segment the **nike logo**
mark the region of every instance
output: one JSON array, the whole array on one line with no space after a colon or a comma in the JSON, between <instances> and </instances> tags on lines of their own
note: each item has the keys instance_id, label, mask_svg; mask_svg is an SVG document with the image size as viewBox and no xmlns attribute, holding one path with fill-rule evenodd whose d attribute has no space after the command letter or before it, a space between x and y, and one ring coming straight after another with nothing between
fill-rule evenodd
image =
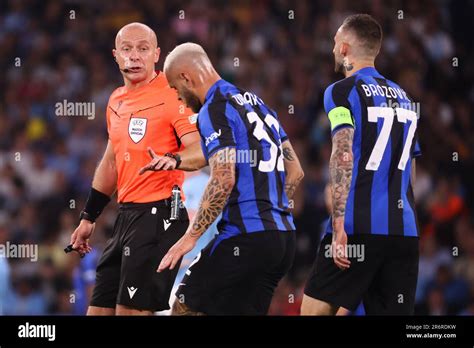
<instances>
[{"instance_id":1,"label":"nike logo","mask_svg":"<svg viewBox=\"0 0 474 348\"><path fill-rule=\"evenodd\" d=\"M165 220L163 220L164 226L164 230L166 231L169 227L171 224L172 223L168 220L163 219Z\"/></svg>"},{"instance_id":2,"label":"nike logo","mask_svg":"<svg viewBox=\"0 0 474 348\"><path fill-rule=\"evenodd\" d=\"M134 288L133 286L131 287L127 287L127 288L129 295L130 299L132 299L138 289L139 288Z\"/></svg>"}]
</instances>

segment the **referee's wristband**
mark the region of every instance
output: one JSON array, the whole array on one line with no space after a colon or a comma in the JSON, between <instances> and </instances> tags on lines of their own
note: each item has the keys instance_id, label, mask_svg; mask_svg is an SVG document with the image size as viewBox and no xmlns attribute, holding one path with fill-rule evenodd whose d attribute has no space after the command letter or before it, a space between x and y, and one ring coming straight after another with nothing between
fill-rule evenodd
<instances>
[{"instance_id":1,"label":"referee's wristband","mask_svg":"<svg viewBox=\"0 0 474 348\"><path fill-rule=\"evenodd\" d=\"M84 209L80 215L80 220L83 219L93 222L99 217L103 210L110 201L110 197L103 193L91 187L87 201Z\"/></svg>"}]
</instances>

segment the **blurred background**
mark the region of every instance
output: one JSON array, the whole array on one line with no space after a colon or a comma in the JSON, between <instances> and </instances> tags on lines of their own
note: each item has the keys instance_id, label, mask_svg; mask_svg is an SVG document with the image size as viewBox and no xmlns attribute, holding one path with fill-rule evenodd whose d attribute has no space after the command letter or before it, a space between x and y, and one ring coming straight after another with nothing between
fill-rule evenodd
<instances>
[{"instance_id":1,"label":"blurred background","mask_svg":"<svg viewBox=\"0 0 474 348\"><path fill-rule=\"evenodd\" d=\"M122 25L135 21L144 22L156 31L162 54L158 67L162 67L164 55L180 42L193 41L203 45L222 77L245 89L252 90L276 111L302 162L306 175L296 196L297 254L291 273L279 284L270 311L274 315L298 315L304 283L317 251L323 225L328 216L324 196L331 145L329 124L323 110L323 92L328 85L342 77L333 72L333 36L345 17L356 12L370 13L381 22L384 32L383 49L376 63L379 72L402 86L421 105L420 142L423 154L418 160L415 193L421 233L421 246L416 314L435 314L474 315L474 226L473 222L474 124L472 115L474 100L474 71L472 29L474 1L378 1L283 0L267 1L177 1L131 0L109 1L81 0L48 1L38 0L1 0L0 5L0 66L3 72L0 81L0 243L39 244L38 261L0 257L0 314L84 314L94 281L96 261L113 226L117 210L116 204L110 204L99 220L93 239L94 252L83 259L63 252L75 227L97 163L104 151L107 139L105 109L110 93L123 82L111 54L116 33ZM55 104L64 100L95 103L96 118L55 116ZM185 193L198 199L197 185L188 185ZM206 173L198 173L188 180L205 183Z\"/></svg>"}]
</instances>

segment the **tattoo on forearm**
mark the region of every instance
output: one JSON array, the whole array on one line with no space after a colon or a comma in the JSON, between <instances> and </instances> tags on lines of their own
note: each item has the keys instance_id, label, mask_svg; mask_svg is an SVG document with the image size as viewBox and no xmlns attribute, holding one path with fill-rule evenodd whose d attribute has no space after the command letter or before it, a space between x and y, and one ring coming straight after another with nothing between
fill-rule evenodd
<instances>
[{"instance_id":1,"label":"tattoo on forearm","mask_svg":"<svg viewBox=\"0 0 474 348\"><path fill-rule=\"evenodd\" d=\"M352 179L353 162L352 145L353 141L354 129L350 128L346 128L337 132L333 137L333 148L330 160L330 180L332 196L332 214L333 218L344 217L347 198L349 192Z\"/></svg>"},{"instance_id":2,"label":"tattoo on forearm","mask_svg":"<svg viewBox=\"0 0 474 348\"><path fill-rule=\"evenodd\" d=\"M303 175L301 175L293 179L287 179L287 181L285 183L284 189L287 196L290 201L293 197L296 191L296 190L300 183L303 178Z\"/></svg>"},{"instance_id":3,"label":"tattoo on forearm","mask_svg":"<svg viewBox=\"0 0 474 348\"><path fill-rule=\"evenodd\" d=\"M222 211L229 197L234 185L235 177L235 160L235 149L228 148L217 152L209 160L209 164L211 168L211 177L202 196L198 210L194 219L190 233L194 237L198 237L202 235L215 220Z\"/></svg>"},{"instance_id":4,"label":"tattoo on forearm","mask_svg":"<svg viewBox=\"0 0 474 348\"><path fill-rule=\"evenodd\" d=\"M294 161L295 159L293 152L290 147L284 147L283 150L283 155L286 160L290 161Z\"/></svg>"},{"instance_id":5,"label":"tattoo on forearm","mask_svg":"<svg viewBox=\"0 0 474 348\"><path fill-rule=\"evenodd\" d=\"M298 186L303 177L303 173L302 175L296 177L287 175L284 187L285 192L289 200L291 201ZM292 148L290 144L284 143L283 146L283 154L285 161L294 162L298 162L297 157ZM292 166L296 165L293 162ZM299 162L297 165L299 166ZM290 201L290 207L291 203Z\"/></svg>"},{"instance_id":6,"label":"tattoo on forearm","mask_svg":"<svg viewBox=\"0 0 474 348\"><path fill-rule=\"evenodd\" d=\"M290 201L293 197L298 185L298 183L292 182L286 182L284 188L286 194L289 200L290 198Z\"/></svg>"}]
</instances>

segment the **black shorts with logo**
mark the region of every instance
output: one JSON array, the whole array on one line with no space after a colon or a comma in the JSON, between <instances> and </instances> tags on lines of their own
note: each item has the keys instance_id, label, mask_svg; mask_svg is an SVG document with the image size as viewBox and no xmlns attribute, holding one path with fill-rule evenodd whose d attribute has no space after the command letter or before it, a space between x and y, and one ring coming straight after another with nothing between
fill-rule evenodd
<instances>
[{"instance_id":1,"label":"black shorts with logo","mask_svg":"<svg viewBox=\"0 0 474 348\"><path fill-rule=\"evenodd\" d=\"M125 203L121 205L112 236L108 241L97 267L96 282L91 301L91 305L100 307L113 308L118 304L124 305L134 309L156 311L169 309L169 298L181 260L173 270L166 270L157 274L156 270L162 258L167 252L181 237L185 233L189 223L187 212L183 207L180 212L180 220L170 221L170 206L169 199L157 202L149 203Z\"/></svg>"},{"instance_id":2,"label":"black shorts with logo","mask_svg":"<svg viewBox=\"0 0 474 348\"><path fill-rule=\"evenodd\" d=\"M268 311L274 291L278 283L291 267L295 252L295 231L265 231L238 235L221 241L215 246L217 237L210 242L193 261L176 293L177 299L188 306L191 310L209 315L265 315Z\"/></svg>"},{"instance_id":3,"label":"black shorts with logo","mask_svg":"<svg viewBox=\"0 0 474 348\"><path fill-rule=\"evenodd\" d=\"M332 241L332 234L327 234L323 239L315 262L305 289L305 295L354 311L362 300L367 315L411 315L414 311L415 294L417 281L419 252L418 247L419 238L415 237L393 236L362 234L348 235L348 254L351 265L349 269L341 270L335 264L329 251Z\"/></svg>"}]
</instances>

